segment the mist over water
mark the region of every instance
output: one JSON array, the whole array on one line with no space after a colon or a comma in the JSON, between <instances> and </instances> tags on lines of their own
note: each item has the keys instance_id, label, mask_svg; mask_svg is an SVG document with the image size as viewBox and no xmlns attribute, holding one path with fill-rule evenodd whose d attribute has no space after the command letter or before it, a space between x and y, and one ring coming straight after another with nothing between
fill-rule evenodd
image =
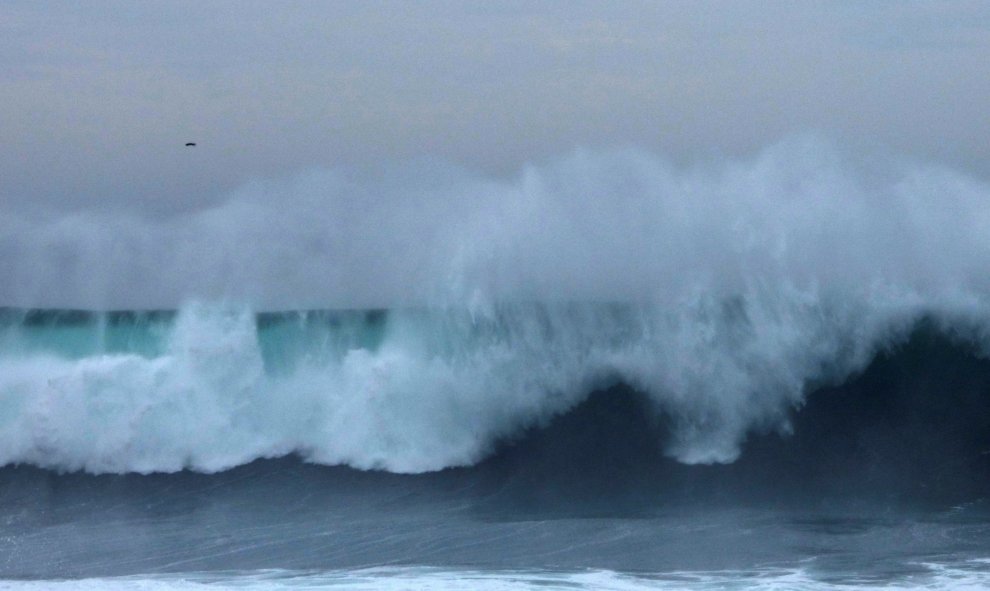
<instances>
[{"instance_id":1,"label":"mist over water","mask_svg":"<svg viewBox=\"0 0 990 591\"><path fill-rule=\"evenodd\" d=\"M844 300L895 297L926 299L986 294L989 284L983 272L988 255L987 185L941 168L849 154L825 141L803 136L768 147L758 158L677 168L654 155L634 150L577 151L549 163L527 167L509 181L497 181L429 162L384 168L379 176L357 176L344 170L314 171L286 180L257 181L233 193L222 205L161 220L87 213L25 217L12 210L0 217L0 268L7 279L0 287L0 303L21 307L117 309L175 308L190 299L235 301L260 309L362 308L407 305L468 305L498 301L594 300L675 304L705 296L732 296L762 289L780 293L791 290L820 297L838 293Z\"/></svg>"}]
</instances>

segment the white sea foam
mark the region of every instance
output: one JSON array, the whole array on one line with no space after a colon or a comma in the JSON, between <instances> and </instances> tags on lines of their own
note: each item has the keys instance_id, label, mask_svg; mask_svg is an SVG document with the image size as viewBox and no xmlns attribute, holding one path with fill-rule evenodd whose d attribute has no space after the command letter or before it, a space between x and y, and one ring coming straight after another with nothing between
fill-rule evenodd
<instances>
[{"instance_id":1,"label":"white sea foam","mask_svg":"<svg viewBox=\"0 0 990 591\"><path fill-rule=\"evenodd\" d=\"M679 172L655 158L634 152L578 153L553 166L527 169L515 183L496 183L447 172L362 185L337 173L307 177L287 186L259 185L240 192L222 207L166 222L84 217L51 221L1 220L5 243L21 255L9 267L0 297L27 305L156 305L191 297L252 303L255 308L309 304L417 304L389 314L381 341L373 347L355 344L331 355L304 354L285 372L267 368L249 304L193 304L184 306L159 353L95 352L75 357L54 351L0 346L0 461L95 472L220 470L258 458L295 453L317 462L413 473L471 464L486 456L496 441L572 408L593 389L621 380L644 392L674 425L667 453L684 462L731 462L753 429L786 429L787 412L802 404L808 384L842 380L865 366L879 349L899 341L922 315L981 343L990 342L990 188L965 177L931 167L856 167L821 142L798 140L771 148L757 161Z\"/></svg>"},{"instance_id":2,"label":"white sea foam","mask_svg":"<svg viewBox=\"0 0 990 591\"><path fill-rule=\"evenodd\" d=\"M990 577L984 570L964 564L956 566L932 565L931 573L890 580L851 580L847 582L823 581L802 570L772 569L741 571L683 572L631 575L607 571L560 572L546 571L453 571L431 568L386 568L320 573L298 573L290 571L269 571L234 573L141 576L63 581L0 581L0 590L29 591L44 589L75 589L89 591L120 591L137 589L159 591L195 591L211 589L266 590L275 591L333 589L360 591L365 590L506 591L536 590L659 591L678 589L719 590L730 589L761 591L842 591L858 589L882 589L895 591L926 590L984 590L990 582Z\"/></svg>"},{"instance_id":3,"label":"white sea foam","mask_svg":"<svg viewBox=\"0 0 990 591\"><path fill-rule=\"evenodd\" d=\"M0 464L24 463L65 470L83 469L91 472L217 471L257 459L295 452L314 462L415 473L478 462L498 440L568 410L595 389L621 380L642 391L674 425L667 453L685 463L724 462L734 460L747 434L755 429L786 429L787 410L801 403L808 381L839 380L868 363L876 347L902 337L923 310L914 300L886 299L883 306L833 307L809 296L770 300L757 292L727 305L717 302L694 303L684 309L574 305L550 306L530 305L501 308L486 316L454 311L396 311L387 316L381 342L372 347L351 347L330 355L306 349L292 365L277 371L265 365L252 312L220 306L190 305L178 315L163 354L104 353L72 358L31 351L0 356Z\"/></svg>"}]
</instances>

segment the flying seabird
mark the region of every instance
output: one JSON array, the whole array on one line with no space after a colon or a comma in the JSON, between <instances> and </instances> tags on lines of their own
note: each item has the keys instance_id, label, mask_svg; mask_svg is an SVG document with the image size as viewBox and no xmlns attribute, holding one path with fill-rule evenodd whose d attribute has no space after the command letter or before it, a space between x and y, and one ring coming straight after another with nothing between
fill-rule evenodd
<instances>
[{"instance_id":1,"label":"flying seabird","mask_svg":"<svg viewBox=\"0 0 990 591\"><path fill-rule=\"evenodd\" d=\"M184 144L187 147L195 147L197 143L193 142L188 142Z\"/></svg>"}]
</instances>

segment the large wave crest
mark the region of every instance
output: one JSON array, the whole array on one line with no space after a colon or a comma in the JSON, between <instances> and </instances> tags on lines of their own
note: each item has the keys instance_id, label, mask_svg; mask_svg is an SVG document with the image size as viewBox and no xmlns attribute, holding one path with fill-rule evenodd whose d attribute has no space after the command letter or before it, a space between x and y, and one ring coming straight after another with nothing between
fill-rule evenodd
<instances>
[{"instance_id":1,"label":"large wave crest","mask_svg":"<svg viewBox=\"0 0 990 591\"><path fill-rule=\"evenodd\" d=\"M337 173L309 175L286 186L254 184L220 207L163 221L84 214L58 218L2 218L3 272L0 297L23 308L57 306L142 308L186 301L177 314L52 316L9 310L0 337L0 462L95 472L220 470L258 458L295 453L316 462L412 473L473 464L500 441L573 407L595 390L622 382L643 393L672 426L665 453L685 463L732 462L752 431L787 430L789 414L815 385L840 381L865 367L879 350L900 341L923 316L948 333L983 345L990 327L990 189L976 180L933 167L852 164L826 144L804 140L774 146L754 161L683 170L635 151L579 152L551 166L529 168L514 181L493 181L436 168L365 182ZM314 306L390 307L382 312L256 314L260 310Z\"/></svg>"}]
</instances>

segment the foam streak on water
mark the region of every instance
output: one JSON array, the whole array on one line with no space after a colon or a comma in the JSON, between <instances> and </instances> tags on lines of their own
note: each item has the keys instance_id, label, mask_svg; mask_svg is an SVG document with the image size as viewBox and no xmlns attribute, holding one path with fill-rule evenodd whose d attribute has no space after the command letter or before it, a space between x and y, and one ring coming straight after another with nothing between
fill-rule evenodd
<instances>
[{"instance_id":1,"label":"foam streak on water","mask_svg":"<svg viewBox=\"0 0 990 591\"><path fill-rule=\"evenodd\" d=\"M990 584L990 574L982 561L955 566L928 565L930 572L900 580L875 580L821 581L801 570L770 569L732 572L678 572L649 575L622 574L610 571L562 572L516 572L452 571L424 568L388 568L322 573L299 573L288 571L271 571L150 577L125 577L63 581L0 581L0 590L27 591L73 589L84 591L121 591L137 589L156 591L202 591L223 589L257 591L281 591L331 589L346 591L414 590L455 591L591 590L602 591L662 591L682 589L758 591L838 591L856 589L884 589L893 591L928 590L983 590Z\"/></svg>"}]
</instances>

